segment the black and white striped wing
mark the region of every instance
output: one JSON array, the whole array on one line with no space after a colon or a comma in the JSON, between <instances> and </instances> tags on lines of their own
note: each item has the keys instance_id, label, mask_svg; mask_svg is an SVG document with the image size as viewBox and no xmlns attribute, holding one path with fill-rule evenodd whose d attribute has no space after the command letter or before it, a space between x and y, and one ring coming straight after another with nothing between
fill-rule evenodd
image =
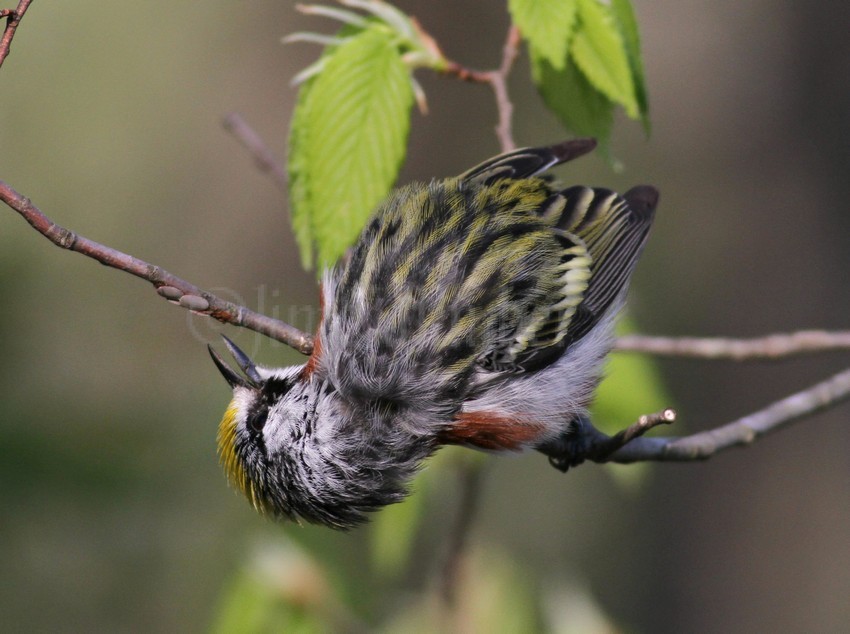
<instances>
[{"instance_id":1,"label":"black and white striped wing","mask_svg":"<svg viewBox=\"0 0 850 634\"><path fill-rule=\"evenodd\" d=\"M647 186L635 188L622 197L611 190L576 186L557 193L541 211L552 224L552 230L562 247L562 257L556 264L561 284L545 303L536 307L510 342L484 359L482 364L485 369L493 371L532 371L546 366L559 358L570 345L585 336L606 314L626 287L647 237L658 195L655 189Z\"/></svg>"},{"instance_id":2,"label":"black and white striped wing","mask_svg":"<svg viewBox=\"0 0 850 634\"><path fill-rule=\"evenodd\" d=\"M464 173L458 178L482 185L489 185L496 181L504 179L521 179L536 176L556 165L573 160L592 151L597 146L594 138L581 138L567 141L551 146L535 148L522 148L492 158Z\"/></svg>"}]
</instances>

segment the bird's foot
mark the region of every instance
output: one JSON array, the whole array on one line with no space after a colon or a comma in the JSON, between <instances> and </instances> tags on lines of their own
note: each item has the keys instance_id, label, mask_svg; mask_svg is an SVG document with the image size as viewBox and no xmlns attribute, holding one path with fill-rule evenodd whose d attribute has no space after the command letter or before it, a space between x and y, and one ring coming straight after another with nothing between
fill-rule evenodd
<instances>
[{"instance_id":1,"label":"bird's foot","mask_svg":"<svg viewBox=\"0 0 850 634\"><path fill-rule=\"evenodd\" d=\"M591 427L589 420L585 417L577 417L560 436L540 446L536 449L548 456L550 464L560 471L565 473L571 468L583 463L591 447L592 435L586 432Z\"/></svg>"}]
</instances>

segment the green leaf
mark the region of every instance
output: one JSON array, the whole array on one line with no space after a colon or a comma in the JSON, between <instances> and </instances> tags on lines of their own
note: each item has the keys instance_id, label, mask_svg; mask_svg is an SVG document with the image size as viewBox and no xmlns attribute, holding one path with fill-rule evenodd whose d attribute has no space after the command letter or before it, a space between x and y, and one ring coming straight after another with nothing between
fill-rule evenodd
<instances>
[{"instance_id":1,"label":"green leaf","mask_svg":"<svg viewBox=\"0 0 850 634\"><path fill-rule=\"evenodd\" d=\"M509 9L513 21L519 28L523 36L542 58L546 59L555 69L561 70L565 63L577 12L577 0L509 0Z\"/></svg>"},{"instance_id":2,"label":"green leaf","mask_svg":"<svg viewBox=\"0 0 850 634\"><path fill-rule=\"evenodd\" d=\"M625 44L634 83L636 100L644 127L648 135L650 130L648 95L646 88L644 71L641 53L640 36L634 11L630 0L612 0L611 5L612 10Z\"/></svg>"},{"instance_id":3,"label":"green leaf","mask_svg":"<svg viewBox=\"0 0 850 634\"><path fill-rule=\"evenodd\" d=\"M290 217L295 238L300 250L301 263L304 268L309 270L313 262L313 243L311 215L306 211L310 209L309 190L307 183L308 170L304 148L307 144L306 137L307 128L305 122L307 110L305 106L313 81L309 80L300 87L295 105L290 127L289 147L287 167L289 179Z\"/></svg>"},{"instance_id":4,"label":"green leaf","mask_svg":"<svg viewBox=\"0 0 850 634\"><path fill-rule=\"evenodd\" d=\"M301 83L290 124L287 167L289 183L290 217L295 238L300 250L302 266L307 270L311 269L314 261L312 223L313 219L307 210L310 209L308 180L309 170L306 163L307 129L308 96L316 77L326 64L328 59L336 50L337 46L343 43L351 36L361 32L360 28L347 24L334 36L338 43L326 46L318 60L302 71L292 80L296 84Z\"/></svg>"},{"instance_id":5,"label":"green leaf","mask_svg":"<svg viewBox=\"0 0 850 634\"><path fill-rule=\"evenodd\" d=\"M334 263L357 238L366 220L394 183L404 157L413 95L409 75L390 31L379 25L362 31L329 52L322 70L303 87L293 119L294 128L290 136L289 159L292 217L304 261L309 259L311 238L315 244L320 268Z\"/></svg>"},{"instance_id":6,"label":"green leaf","mask_svg":"<svg viewBox=\"0 0 850 634\"><path fill-rule=\"evenodd\" d=\"M639 111L631 68L625 44L609 6L601 4L596 0L578 0L579 26L571 44L570 51L571 57L589 82L612 101L623 106L627 114L632 118L637 118Z\"/></svg>"},{"instance_id":7,"label":"green leaf","mask_svg":"<svg viewBox=\"0 0 850 634\"><path fill-rule=\"evenodd\" d=\"M614 105L608 98L593 87L582 74L571 59L566 59L562 70L557 70L532 47L531 52L532 75L539 92L549 109L556 115L563 125L578 135L596 137L604 150L612 129Z\"/></svg>"}]
</instances>

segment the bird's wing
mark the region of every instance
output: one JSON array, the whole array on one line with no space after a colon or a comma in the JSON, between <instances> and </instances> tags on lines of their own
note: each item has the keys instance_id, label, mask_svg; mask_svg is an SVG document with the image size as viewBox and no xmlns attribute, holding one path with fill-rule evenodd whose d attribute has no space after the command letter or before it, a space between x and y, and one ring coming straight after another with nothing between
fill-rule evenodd
<instances>
[{"instance_id":1,"label":"bird's wing","mask_svg":"<svg viewBox=\"0 0 850 634\"><path fill-rule=\"evenodd\" d=\"M591 276L585 296L568 331L569 343L582 338L602 316L626 287L648 236L658 199L658 191L650 186L637 186L621 196L609 190L596 188L572 187L560 193L566 203L557 223L557 227L580 237L585 243L592 259Z\"/></svg>"},{"instance_id":2,"label":"bird's wing","mask_svg":"<svg viewBox=\"0 0 850 634\"><path fill-rule=\"evenodd\" d=\"M658 196L654 188L644 186L632 189L623 196L606 189L577 186L560 191L541 208L541 213L553 227L553 232L563 248L560 262L556 263L562 284L545 302L537 306L531 318L519 329L511 342L492 353L484 364L491 363L494 369L511 369L524 372L539 369L558 359L569 346L582 338L595 326L626 288L648 234Z\"/></svg>"},{"instance_id":3,"label":"bird's wing","mask_svg":"<svg viewBox=\"0 0 850 634\"><path fill-rule=\"evenodd\" d=\"M316 364L335 387L351 401L396 409L403 405L454 408L468 396L472 374L511 371L533 371L551 363L600 319L627 281L651 221L651 205L633 205L629 199L601 189L575 188L559 191L534 174L588 151L594 143L585 141L513 152L493 159L457 178L401 188L391 195L366 226L344 270L326 278L326 312L320 332L321 358ZM636 202L652 199L647 189L632 196Z\"/></svg>"}]
</instances>

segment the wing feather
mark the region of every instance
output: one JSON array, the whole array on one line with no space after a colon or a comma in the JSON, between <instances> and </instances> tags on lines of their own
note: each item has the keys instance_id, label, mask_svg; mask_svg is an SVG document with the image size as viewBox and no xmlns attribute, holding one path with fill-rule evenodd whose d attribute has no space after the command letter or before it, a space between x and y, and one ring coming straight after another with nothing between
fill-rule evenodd
<instances>
[{"instance_id":1,"label":"wing feather","mask_svg":"<svg viewBox=\"0 0 850 634\"><path fill-rule=\"evenodd\" d=\"M520 179L529 178L542 173L556 165L573 160L592 151L597 146L594 138L581 138L567 141L551 146L535 148L522 148L492 158L464 173L459 178L463 180L481 185L489 185L499 180L506 179Z\"/></svg>"},{"instance_id":2,"label":"wing feather","mask_svg":"<svg viewBox=\"0 0 850 634\"><path fill-rule=\"evenodd\" d=\"M489 371L532 371L542 368L558 359L569 346L584 337L602 318L625 290L648 234L658 196L654 188L644 186L631 190L624 197L608 189L576 186L558 192L540 208L540 215L552 224L552 232L565 246L561 262L552 265L563 271L560 287L548 297L546 302L536 307L528 320L518 329L514 339L508 344L491 352L482 362L482 367ZM573 259L564 257L569 254L580 256Z\"/></svg>"},{"instance_id":3,"label":"wing feather","mask_svg":"<svg viewBox=\"0 0 850 634\"><path fill-rule=\"evenodd\" d=\"M373 403L381 407L398 407L402 403L453 411L485 377L508 372L534 371L554 362L602 318L624 290L646 238L658 194L646 185L620 196L610 190L584 187L559 188L536 176L552 166L578 157L594 148L594 140L583 139L542 148L522 149L494 158L456 178L400 188L390 196L367 224L345 268L326 276L327 311L321 327L322 355L318 368L341 393L353 401Z\"/></svg>"}]
</instances>

